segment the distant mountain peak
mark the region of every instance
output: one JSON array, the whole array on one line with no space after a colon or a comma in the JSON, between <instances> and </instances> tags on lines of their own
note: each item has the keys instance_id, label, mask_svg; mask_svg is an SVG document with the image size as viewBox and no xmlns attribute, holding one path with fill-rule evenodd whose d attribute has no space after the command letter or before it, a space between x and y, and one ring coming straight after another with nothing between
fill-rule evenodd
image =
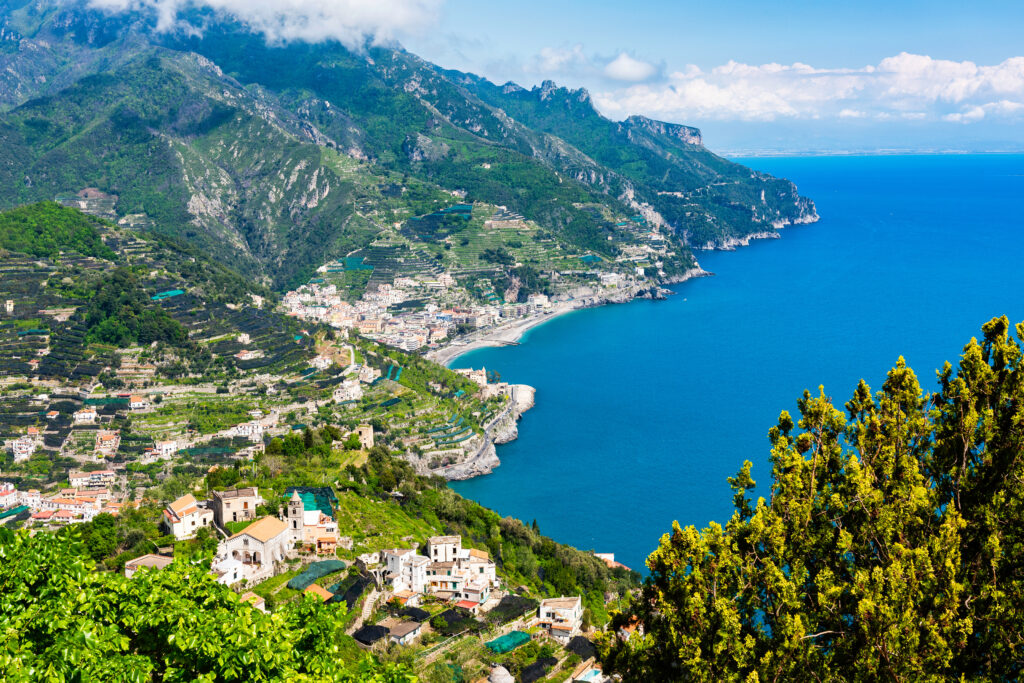
<instances>
[{"instance_id":1,"label":"distant mountain peak","mask_svg":"<svg viewBox=\"0 0 1024 683\"><path fill-rule=\"evenodd\" d=\"M622 123L628 128L638 128L652 134L661 135L678 139L689 144L702 145L702 135L700 129L684 125L660 121L641 115L632 115Z\"/></svg>"},{"instance_id":2,"label":"distant mountain peak","mask_svg":"<svg viewBox=\"0 0 1024 683\"><path fill-rule=\"evenodd\" d=\"M532 89L538 96L541 101L546 101L559 95L568 100L575 100L581 103L591 104L591 97L589 91L584 88L573 89L559 86L552 80L544 80L539 88L536 87ZM513 91L505 90L506 94ZM523 89L516 86L519 90Z\"/></svg>"}]
</instances>

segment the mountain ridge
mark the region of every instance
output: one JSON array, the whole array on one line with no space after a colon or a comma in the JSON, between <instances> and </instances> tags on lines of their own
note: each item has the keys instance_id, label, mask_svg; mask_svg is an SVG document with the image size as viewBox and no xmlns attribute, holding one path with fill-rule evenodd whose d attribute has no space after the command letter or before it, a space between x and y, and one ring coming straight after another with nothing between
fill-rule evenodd
<instances>
[{"instance_id":1,"label":"mountain ridge","mask_svg":"<svg viewBox=\"0 0 1024 683\"><path fill-rule=\"evenodd\" d=\"M478 76L443 69L400 48L373 46L355 52L337 43L270 44L240 24L208 12L187 13L202 33L156 32L152 15L138 11L111 16L81 0L10 0L0 4L0 29L7 38L0 55L6 98L0 98L0 140L23 153L8 155L0 169L8 189L0 194L0 206L8 207L94 186L118 197L117 215L144 213L163 231L194 241L262 282L282 289L301 281L319 264L365 246L391 222L426 208L423 203L383 197L382 187L417 184L416 197L430 195L435 203L456 192L467 201L503 205L552 230L572 246L611 258L633 238L620 226L633 213L668 231L677 271L694 265L693 247L720 246L788 224L816 219L813 203L799 196L793 184L745 169L705 150L699 129L635 116L616 123L596 112L587 91L562 88L549 81L532 89L496 85ZM156 100L140 72L149 69L148 78L164 86ZM77 107L95 116L61 120L62 112ZM50 145L46 156L27 153L43 139ZM151 163L142 171L142 159L162 158L156 177ZM110 78L119 85L119 107L113 105ZM125 167L111 176L111 163Z\"/></svg>"}]
</instances>

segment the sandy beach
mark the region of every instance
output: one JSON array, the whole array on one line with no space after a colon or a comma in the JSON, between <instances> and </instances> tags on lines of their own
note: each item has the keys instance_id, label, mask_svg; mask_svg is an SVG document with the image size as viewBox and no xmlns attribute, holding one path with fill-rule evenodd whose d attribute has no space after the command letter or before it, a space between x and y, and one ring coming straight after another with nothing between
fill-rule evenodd
<instances>
[{"instance_id":1,"label":"sandy beach","mask_svg":"<svg viewBox=\"0 0 1024 683\"><path fill-rule=\"evenodd\" d=\"M499 326L476 332L459 339L460 344L450 344L426 354L427 358L442 365L447 365L457 357L474 350L489 347L509 345L517 343L528 330L552 320L561 315L580 308L581 302L577 301L555 303L552 308L542 313L530 316Z\"/></svg>"}]
</instances>

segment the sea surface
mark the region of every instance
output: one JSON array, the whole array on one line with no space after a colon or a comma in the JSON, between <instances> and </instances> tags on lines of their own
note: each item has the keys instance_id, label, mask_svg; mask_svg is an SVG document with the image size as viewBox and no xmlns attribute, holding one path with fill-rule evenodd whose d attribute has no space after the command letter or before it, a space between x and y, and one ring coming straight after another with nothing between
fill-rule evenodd
<instances>
[{"instance_id":1,"label":"sea surface","mask_svg":"<svg viewBox=\"0 0 1024 683\"><path fill-rule=\"evenodd\" d=\"M503 380L537 387L537 405L521 420L518 441L497 448L502 465L491 475L452 485L460 493L502 513L538 523L542 533L583 549L615 553L617 559L638 571L673 521L703 527L713 520L724 524L731 515L731 494L726 481L748 459L754 463L755 495L768 495L768 431L784 408L796 415L795 401L805 390L821 386L840 405L848 400L861 377L878 390L888 370L903 354L927 390L935 387L935 372L947 359L955 362L964 344L993 316L1008 315L1014 323L1024 320L1024 155L746 158L739 162L791 180L816 203L822 219L816 224L785 228L781 239L757 241L734 252L700 252L700 264L717 275L680 284L667 302L642 301L574 312L531 330L518 346L473 351L453 361L452 367L485 367L499 372Z\"/></svg>"}]
</instances>

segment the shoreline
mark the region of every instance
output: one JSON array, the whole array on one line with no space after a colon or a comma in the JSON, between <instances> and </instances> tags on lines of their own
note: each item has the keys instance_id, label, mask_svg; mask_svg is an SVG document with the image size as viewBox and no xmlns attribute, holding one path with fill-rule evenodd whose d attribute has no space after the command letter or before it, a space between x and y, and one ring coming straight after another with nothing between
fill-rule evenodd
<instances>
[{"instance_id":1,"label":"shoreline","mask_svg":"<svg viewBox=\"0 0 1024 683\"><path fill-rule=\"evenodd\" d=\"M666 292L665 286L679 284L695 278L712 276L713 273L703 270L699 264L680 275L664 279L655 284L614 292L593 294L556 302L551 310L536 314L481 332L475 332L458 340L460 344L450 343L426 354L426 358L446 367L463 355L484 348L517 345L528 331L574 311L614 304L628 303L638 298L663 299Z\"/></svg>"},{"instance_id":2,"label":"shoreline","mask_svg":"<svg viewBox=\"0 0 1024 683\"><path fill-rule=\"evenodd\" d=\"M559 302L552 310L526 317L483 332L470 334L470 339L462 338L460 344L449 344L426 354L426 358L446 367L459 357L475 350L492 347L516 345L528 331L568 313L583 308L571 302Z\"/></svg>"},{"instance_id":3,"label":"shoreline","mask_svg":"<svg viewBox=\"0 0 1024 683\"><path fill-rule=\"evenodd\" d=\"M425 354L427 359L447 367L466 354L484 348L517 345L528 331L573 311L613 304L629 303L639 298L658 300L677 293L665 287L684 283L692 279L714 276L713 272L705 271L696 260L695 265L681 274L664 278L653 284L616 291L601 291L577 290L569 295L569 299L555 302L552 309L504 324L498 327L472 333ZM487 438L486 445L468 460L435 473L451 481L465 480L492 473L501 463L495 446L505 443L518 439L518 430L514 429L501 440ZM755 233L717 245L710 244L700 251L735 251L736 247L749 245L752 241L781 238L778 230L786 225L777 225L774 231ZM802 220L787 225L799 225L817 222L819 218L816 212ZM520 411L513 420L513 425L522 416Z\"/></svg>"}]
</instances>

